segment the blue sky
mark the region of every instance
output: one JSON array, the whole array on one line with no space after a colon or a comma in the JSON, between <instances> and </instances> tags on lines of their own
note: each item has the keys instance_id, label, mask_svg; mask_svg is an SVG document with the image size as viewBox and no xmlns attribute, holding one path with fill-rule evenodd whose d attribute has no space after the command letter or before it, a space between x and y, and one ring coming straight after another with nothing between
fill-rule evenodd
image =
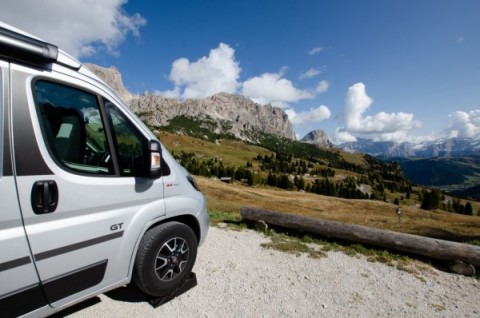
<instances>
[{"instance_id":1,"label":"blue sky","mask_svg":"<svg viewBox=\"0 0 480 318\"><path fill-rule=\"evenodd\" d=\"M258 1L201 1L197 0L139 1L106 0L99 3L87 0L69 1L46 0L41 8L30 10L35 5L33 0L5 0L0 19L61 46L85 62L91 62L104 66L115 66L122 72L124 83L130 91L143 94L144 91L179 98L200 98L221 91L245 95L257 102L278 105L288 113L299 137L314 129L323 129L338 142L363 137L380 140L413 141L453 136L480 138L480 1L473 0L339 1Z\"/></svg>"}]
</instances>

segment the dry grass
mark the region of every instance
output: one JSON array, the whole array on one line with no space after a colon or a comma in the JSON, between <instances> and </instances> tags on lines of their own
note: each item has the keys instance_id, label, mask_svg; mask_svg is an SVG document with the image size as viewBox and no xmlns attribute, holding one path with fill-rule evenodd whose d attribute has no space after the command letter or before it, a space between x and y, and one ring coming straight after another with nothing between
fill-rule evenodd
<instances>
[{"instance_id":1,"label":"dry grass","mask_svg":"<svg viewBox=\"0 0 480 318\"><path fill-rule=\"evenodd\" d=\"M362 200L350 200L305 193L295 192L263 187L249 187L239 184L228 184L207 178L197 177L198 184L208 199L209 209L238 215L241 206L249 206L312 217L373 227L400 232L445 239L467 241L480 239L480 217L474 216L468 216L438 211L426 211L413 206L401 206L403 213L402 223L399 223L393 204L378 201Z\"/></svg>"},{"instance_id":2,"label":"dry grass","mask_svg":"<svg viewBox=\"0 0 480 318\"><path fill-rule=\"evenodd\" d=\"M245 165L247 161L253 162L253 160L258 154L262 155L270 155L273 153L264 148L252 145L249 145L241 141L224 139L218 141L217 143L187 136L178 135L162 131L158 135L163 144L172 152L179 153L182 151L195 153L197 158L206 160L216 158L223 161L226 166L232 166L236 167Z\"/></svg>"},{"instance_id":3,"label":"dry grass","mask_svg":"<svg viewBox=\"0 0 480 318\"><path fill-rule=\"evenodd\" d=\"M239 219L239 211L241 206L250 206L318 218L373 227L407 233L452 240L470 241L475 240L480 241L480 217L474 217L439 211L431 212L419 209L414 204L419 201L415 194L410 200L403 200L405 205L401 206L404 215L400 224L395 211L395 206L384 202L365 200L350 200L304 193L292 192L260 186L256 187L249 187L239 184L227 184L205 178L198 177L198 183L207 196L210 210L229 214L232 220ZM240 141L223 139L218 142L205 140L166 132L159 132L159 137L164 145L171 151L178 153L182 151L193 152L199 160L205 160L216 158L223 161L225 166L244 167L247 161L253 162L254 170L258 170L258 163L253 159L258 155L269 155L273 153L261 147L247 144ZM360 165L366 165L363 155L341 152L342 157L348 162ZM336 169L334 181L350 175L360 177L356 173ZM387 197L392 203L395 198L400 199L401 194L387 192ZM480 210L480 202L471 202L475 211ZM265 179L266 172L259 172ZM306 177L304 181L308 182L312 180Z\"/></svg>"}]
</instances>

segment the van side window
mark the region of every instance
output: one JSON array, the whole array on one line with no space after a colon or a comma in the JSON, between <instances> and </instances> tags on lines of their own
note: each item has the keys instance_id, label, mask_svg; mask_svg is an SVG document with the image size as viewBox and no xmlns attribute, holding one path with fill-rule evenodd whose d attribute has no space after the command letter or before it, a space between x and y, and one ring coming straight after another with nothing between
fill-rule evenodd
<instances>
[{"instance_id":1,"label":"van side window","mask_svg":"<svg viewBox=\"0 0 480 318\"><path fill-rule=\"evenodd\" d=\"M142 135L127 117L112 103L106 100L105 101L105 106L113 132L114 140L117 150L117 155L119 163L120 173L123 176L127 176L140 175L148 170L147 167L146 156L148 145L146 138Z\"/></svg>"},{"instance_id":2,"label":"van side window","mask_svg":"<svg viewBox=\"0 0 480 318\"><path fill-rule=\"evenodd\" d=\"M50 151L58 163L65 168L83 173L99 175L113 175L114 171L98 101L96 95L74 88L38 79L35 83L36 104L40 115L41 125Z\"/></svg>"}]
</instances>

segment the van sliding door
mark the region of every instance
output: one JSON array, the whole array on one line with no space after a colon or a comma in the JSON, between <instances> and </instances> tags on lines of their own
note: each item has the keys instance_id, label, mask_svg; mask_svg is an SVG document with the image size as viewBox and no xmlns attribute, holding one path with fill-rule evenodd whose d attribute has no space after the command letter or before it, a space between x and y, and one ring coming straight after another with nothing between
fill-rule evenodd
<instances>
[{"instance_id":1,"label":"van sliding door","mask_svg":"<svg viewBox=\"0 0 480 318\"><path fill-rule=\"evenodd\" d=\"M11 147L10 115L11 111L9 101L9 64L0 61L0 252L0 316L5 317L16 317L48 305L42 293L24 230L13 172L11 152Z\"/></svg>"}]
</instances>

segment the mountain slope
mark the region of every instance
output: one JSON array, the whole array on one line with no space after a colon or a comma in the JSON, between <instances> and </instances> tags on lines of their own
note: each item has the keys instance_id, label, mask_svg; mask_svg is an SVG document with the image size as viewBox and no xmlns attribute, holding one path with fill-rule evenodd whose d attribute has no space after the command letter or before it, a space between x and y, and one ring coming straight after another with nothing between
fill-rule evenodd
<instances>
[{"instance_id":1,"label":"mountain slope","mask_svg":"<svg viewBox=\"0 0 480 318\"><path fill-rule=\"evenodd\" d=\"M467 199L471 199L475 200L480 201L480 185L478 185L476 186L470 187L466 189L462 190L459 190L451 191L451 194L459 197Z\"/></svg>"},{"instance_id":2,"label":"mountain slope","mask_svg":"<svg viewBox=\"0 0 480 318\"><path fill-rule=\"evenodd\" d=\"M480 184L480 156L465 156L467 157L443 158L432 158L422 159L404 160L400 162L402 168L411 181L423 185L447 188L454 188L461 189L466 187Z\"/></svg>"}]
</instances>

